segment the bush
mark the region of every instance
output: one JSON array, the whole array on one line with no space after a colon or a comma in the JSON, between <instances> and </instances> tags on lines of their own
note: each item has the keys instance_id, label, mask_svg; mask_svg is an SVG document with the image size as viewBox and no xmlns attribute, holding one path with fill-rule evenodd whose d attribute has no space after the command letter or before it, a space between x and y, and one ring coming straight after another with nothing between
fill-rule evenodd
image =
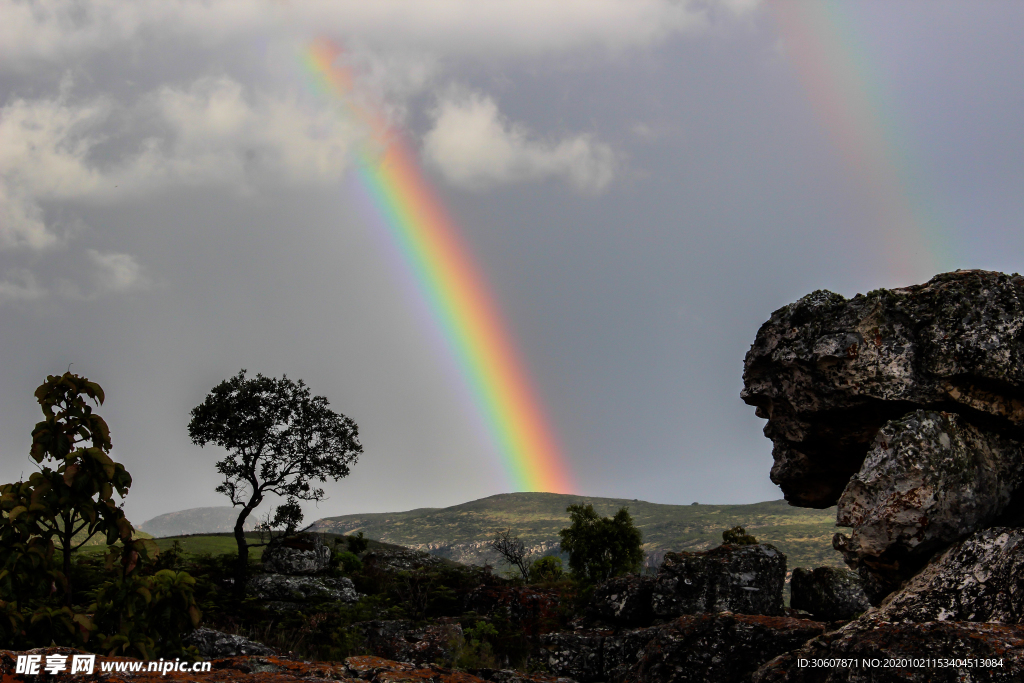
<instances>
[{"instance_id":1,"label":"bush","mask_svg":"<svg viewBox=\"0 0 1024 683\"><path fill-rule=\"evenodd\" d=\"M744 545L750 545L759 543L753 535L747 534L743 526L737 526L722 532L723 544Z\"/></svg>"},{"instance_id":2,"label":"bush","mask_svg":"<svg viewBox=\"0 0 1024 683\"><path fill-rule=\"evenodd\" d=\"M592 504L574 504L566 508L570 515L571 525L560 532L562 550L568 553L570 569L575 576L585 582L597 582L628 573L639 571L643 561L642 532L634 525L627 508L623 507L612 517L600 517L595 511Z\"/></svg>"},{"instance_id":3,"label":"bush","mask_svg":"<svg viewBox=\"0 0 1024 683\"><path fill-rule=\"evenodd\" d=\"M366 551L369 545L369 539L367 539L362 531L360 531L355 535L346 537L349 551L357 555Z\"/></svg>"},{"instance_id":4,"label":"bush","mask_svg":"<svg viewBox=\"0 0 1024 683\"><path fill-rule=\"evenodd\" d=\"M535 560L531 565L529 571L530 580L534 582L538 582L559 581L564 575L564 571L563 564L560 558L555 556L547 556Z\"/></svg>"},{"instance_id":5,"label":"bush","mask_svg":"<svg viewBox=\"0 0 1024 683\"><path fill-rule=\"evenodd\" d=\"M332 564L340 568L344 573L349 574L361 571L363 566L362 562L357 555L349 551L340 552L334 551L332 558Z\"/></svg>"}]
</instances>

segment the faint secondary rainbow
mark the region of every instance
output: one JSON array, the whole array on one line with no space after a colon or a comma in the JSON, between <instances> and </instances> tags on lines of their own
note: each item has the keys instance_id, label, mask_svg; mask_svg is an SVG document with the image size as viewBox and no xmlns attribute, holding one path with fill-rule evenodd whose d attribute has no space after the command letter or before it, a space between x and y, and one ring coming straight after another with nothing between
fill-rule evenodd
<instances>
[{"instance_id":1,"label":"faint secondary rainbow","mask_svg":"<svg viewBox=\"0 0 1024 683\"><path fill-rule=\"evenodd\" d=\"M906 151L896 142L905 137L898 134L891 112L870 75L876 72L843 7L833 0L775 0L770 3L783 38L784 49L802 81L813 106L863 191L874 212L874 226L865 226L883 249L890 271L905 284L922 281L943 270L951 270L955 265L946 249L941 225L922 195L921 178L914 175Z\"/></svg>"},{"instance_id":2,"label":"faint secondary rainbow","mask_svg":"<svg viewBox=\"0 0 1024 683\"><path fill-rule=\"evenodd\" d=\"M353 118L370 132L371 142L362 146L357 164L359 180L387 225L390 235L412 273L468 385L481 416L498 451L511 486L518 490L558 492L573 492L568 470L487 286L441 202L420 171L414 155L400 137L372 107L360 106L355 96L355 81L352 71L337 62L342 49L323 38L311 44L305 54L305 65L321 91L340 100Z\"/></svg>"}]
</instances>

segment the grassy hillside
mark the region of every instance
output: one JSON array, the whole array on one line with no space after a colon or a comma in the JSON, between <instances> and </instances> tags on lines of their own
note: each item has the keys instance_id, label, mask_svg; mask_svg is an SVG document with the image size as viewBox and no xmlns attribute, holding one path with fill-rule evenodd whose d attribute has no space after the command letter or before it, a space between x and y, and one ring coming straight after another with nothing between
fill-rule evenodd
<instances>
[{"instance_id":1,"label":"grassy hillside","mask_svg":"<svg viewBox=\"0 0 1024 683\"><path fill-rule=\"evenodd\" d=\"M567 505L578 502L591 503L601 515L610 515L625 505L644 534L645 548L653 565L659 562L665 551L705 549L720 544L722 531L733 526L743 526L761 541L772 543L788 555L788 567L842 566L841 557L832 549L831 540L835 530L835 508L820 510L791 507L784 500L742 505L663 505L636 500L601 498L545 493L515 493L498 495L446 508L425 508L403 512L347 515L320 519L315 528L320 531L348 534L362 531L370 538L424 550L465 563L497 563L497 557L486 546L496 530L511 527L535 555L558 553L558 532L568 525Z\"/></svg>"}]
</instances>

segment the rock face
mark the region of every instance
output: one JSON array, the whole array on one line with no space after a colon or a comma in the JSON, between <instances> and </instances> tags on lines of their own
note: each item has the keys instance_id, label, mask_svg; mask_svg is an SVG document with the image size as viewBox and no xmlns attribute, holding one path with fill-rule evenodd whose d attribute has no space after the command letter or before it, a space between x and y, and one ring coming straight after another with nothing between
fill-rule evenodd
<instances>
[{"instance_id":1,"label":"rock face","mask_svg":"<svg viewBox=\"0 0 1024 683\"><path fill-rule=\"evenodd\" d=\"M274 649L257 642L252 641L239 635L229 634L209 628L197 628L185 640L186 646L195 646L201 656L207 659L250 655L263 656L278 654Z\"/></svg>"},{"instance_id":2,"label":"rock face","mask_svg":"<svg viewBox=\"0 0 1024 683\"><path fill-rule=\"evenodd\" d=\"M646 626L651 624L654 618L653 599L654 591L658 578L650 576L628 575L611 579L597 586L593 592L587 615L592 619L614 625L629 626Z\"/></svg>"},{"instance_id":3,"label":"rock face","mask_svg":"<svg viewBox=\"0 0 1024 683\"><path fill-rule=\"evenodd\" d=\"M335 601L349 603L358 601L359 597L351 580L347 578L324 578L305 576L291 576L279 574L260 574L250 578L248 584L248 594L252 597L270 601L296 602L314 602Z\"/></svg>"},{"instance_id":4,"label":"rock face","mask_svg":"<svg viewBox=\"0 0 1024 683\"><path fill-rule=\"evenodd\" d=\"M830 567L820 567L813 570L798 568L793 569L790 585L791 589L791 608L807 611L817 620L832 622L851 619L868 610L871 606L859 575L851 571Z\"/></svg>"},{"instance_id":5,"label":"rock face","mask_svg":"<svg viewBox=\"0 0 1024 683\"><path fill-rule=\"evenodd\" d=\"M1016 520L1024 506L1024 313L1024 278L983 271L958 271L937 276L924 285L873 292L850 299L821 290L777 311L761 328L745 360L743 399L768 421L764 432L774 443L772 477L792 504L822 508L838 502L838 525L853 527L849 536L837 535L834 544L865 579L865 590L875 604L921 568L935 551L980 529Z\"/></svg>"},{"instance_id":6,"label":"rock face","mask_svg":"<svg viewBox=\"0 0 1024 683\"><path fill-rule=\"evenodd\" d=\"M610 683L671 683L687 681L710 683L745 681L757 667L778 655L798 647L809 639L824 632L824 625L816 622L788 618L721 613L683 616L663 625L618 632L594 631L548 634L540 638L548 653L548 667L557 675L568 676L583 683L606 681Z\"/></svg>"},{"instance_id":7,"label":"rock face","mask_svg":"<svg viewBox=\"0 0 1024 683\"><path fill-rule=\"evenodd\" d=\"M1024 679L1024 626L954 622L894 623L863 617L837 630L814 638L801 647L771 660L753 674L753 683L892 683L1015 682ZM812 661L829 662L828 666L811 666ZM939 666L936 660L952 660L960 660Z\"/></svg>"},{"instance_id":8,"label":"rock face","mask_svg":"<svg viewBox=\"0 0 1024 683\"><path fill-rule=\"evenodd\" d=\"M264 552L262 558L263 568L269 573L293 575L310 575L323 572L330 567L331 552L317 534L304 534L299 536L287 538L268 546Z\"/></svg>"},{"instance_id":9,"label":"rock face","mask_svg":"<svg viewBox=\"0 0 1024 683\"><path fill-rule=\"evenodd\" d=\"M782 594L786 575L786 557L769 544L723 545L707 551L690 553L667 553L652 590L652 610L655 617L668 618L686 614L727 611L745 614L782 615L784 610Z\"/></svg>"},{"instance_id":10,"label":"rock face","mask_svg":"<svg viewBox=\"0 0 1024 683\"><path fill-rule=\"evenodd\" d=\"M954 545L931 561L924 569L884 602L876 618L893 622L959 621L966 622L994 622L1020 625L1024 620L1024 586L1020 583L1024 574L1024 530L1013 528L990 528Z\"/></svg>"},{"instance_id":11,"label":"rock face","mask_svg":"<svg viewBox=\"0 0 1024 683\"><path fill-rule=\"evenodd\" d=\"M772 477L792 504L822 508L836 504L850 478L857 473L881 425L919 408L967 414L994 429L1014 432L1024 424L1024 278L983 271L958 271L937 276L924 285L891 290L878 290L848 300L838 294L820 290L774 312L760 330L745 360L743 400L757 407L757 414L769 420L764 432L774 443Z\"/></svg>"}]
</instances>

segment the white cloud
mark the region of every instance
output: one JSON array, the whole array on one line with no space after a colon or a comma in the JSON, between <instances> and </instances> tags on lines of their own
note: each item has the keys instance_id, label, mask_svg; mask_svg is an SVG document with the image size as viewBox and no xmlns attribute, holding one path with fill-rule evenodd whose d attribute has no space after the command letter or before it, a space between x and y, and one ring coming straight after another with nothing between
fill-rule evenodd
<instances>
[{"instance_id":1,"label":"white cloud","mask_svg":"<svg viewBox=\"0 0 1024 683\"><path fill-rule=\"evenodd\" d=\"M469 188L482 188L494 185L551 178L561 178L580 191L599 192L606 187L614 175L615 157L609 146L583 134L551 142L536 139L524 126L509 121L501 115L494 100L476 92L445 98L438 105L434 113L434 127L425 135L423 149L426 159L436 167L450 183Z\"/></svg>"},{"instance_id":2,"label":"white cloud","mask_svg":"<svg viewBox=\"0 0 1024 683\"><path fill-rule=\"evenodd\" d=\"M105 253L92 249L87 249L86 254L94 269L93 276L96 294L112 292L121 293L148 287L150 283L149 279L144 275L143 270L132 255L113 252Z\"/></svg>"},{"instance_id":3,"label":"white cloud","mask_svg":"<svg viewBox=\"0 0 1024 683\"><path fill-rule=\"evenodd\" d=\"M307 0L303 2L260 2L253 0L139 0L127 3L120 0L92 0L88 2L6 2L0 5L0 62L14 68L24 59L66 60L86 52L114 49L128 42L144 43L154 35L179 34L196 37L206 44L221 42L240 36L264 36L285 31L301 36L328 35L384 48L422 49L443 54L533 54L598 47L616 49L653 44L674 34L703 28L722 6L730 14L748 12L759 0L438 0Z\"/></svg>"}]
</instances>

